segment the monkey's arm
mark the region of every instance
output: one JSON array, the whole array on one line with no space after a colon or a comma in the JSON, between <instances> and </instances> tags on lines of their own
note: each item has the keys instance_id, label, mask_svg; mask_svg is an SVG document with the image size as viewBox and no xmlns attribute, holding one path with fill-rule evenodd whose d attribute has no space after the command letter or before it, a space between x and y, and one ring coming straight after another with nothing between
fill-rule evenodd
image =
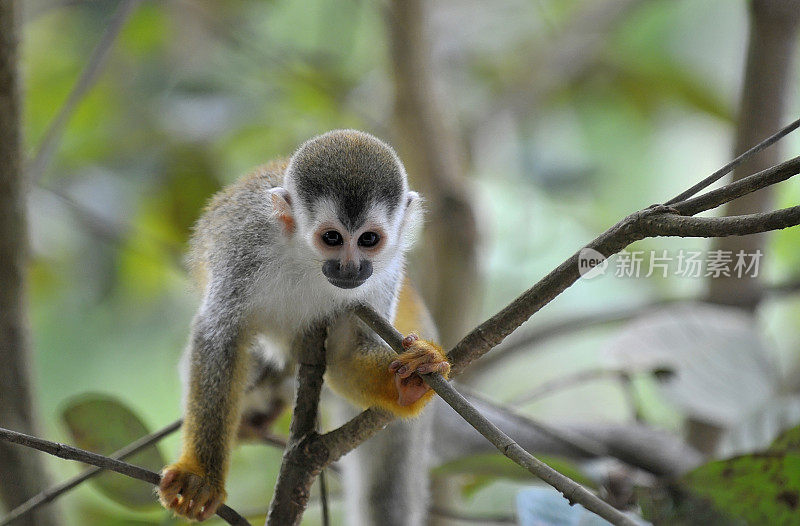
<instances>
[{"instance_id":1,"label":"monkey's arm","mask_svg":"<svg viewBox=\"0 0 800 526\"><path fill-rule=\"evenodd\" d=\"M182 453L178 461L164 468L158 496L164 506L190 519L204 520L213 514L226 497L224 486L231 444L239 418L239 406L245 380L246 348L247 341L241 317L234 314L242 311L240 306L214 298L206 301L194 321L190 343L190 373L184 420Z\"/></svg>"},{"instance_id":2,"label":"monkey's arm","mask_svg":"<svg viewBox=\"0 0 800 526\"><path fill-rule=\"evenodd\" d=\"M328 344L328 367L327 380L334 390L355 404L364 407L376 406L388 410L401 417L412 417L417 415L434 394L416 373L440 372L447 375L449 368L445 354L439 346L427 340L410 337L404 341L407 351L399 356L352 314L331 329ZM405 334L413 333L423 338L435 339L436 335L430 315L413 287L406 281L401 289L394 325Z\"/></svg>"}]
</instances>

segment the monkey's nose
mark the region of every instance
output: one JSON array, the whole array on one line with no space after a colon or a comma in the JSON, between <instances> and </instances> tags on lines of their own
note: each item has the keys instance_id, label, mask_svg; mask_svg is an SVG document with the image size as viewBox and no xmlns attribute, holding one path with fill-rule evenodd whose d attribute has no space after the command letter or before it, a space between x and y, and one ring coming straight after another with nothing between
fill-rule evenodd
<instances>
[{"instance_id":1,"label":"monkey's nose","mask_svg":"<svg viewBox=\"0 0 800 526\"><path fill-rule=\"evenodd\" d=\"M339 264L339 277L342 279L356 279L360 272L362 266L361 262L357 267L353 261L348 261L345 265Z\"/></svg>"},{"instance_id":2,"label":"monkey's nose","mask_svg":"<svg viewBox=\"0 0 800 526\"><path fill-rule=\"evenodd\" d=\"M373 270L371 261L367 260L363 260L357 265L352 261L342 264L340 260L327 260L322 267L322 271L331 284L341 288L354 288L359 286L371 275Z\"/></svg>"}]
</instances>

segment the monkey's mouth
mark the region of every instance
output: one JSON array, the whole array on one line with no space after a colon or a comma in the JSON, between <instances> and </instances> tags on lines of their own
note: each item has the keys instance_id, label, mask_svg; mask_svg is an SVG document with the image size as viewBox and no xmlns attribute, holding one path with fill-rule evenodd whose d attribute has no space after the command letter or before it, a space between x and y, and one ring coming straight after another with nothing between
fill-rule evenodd
<instances>
[{"instance_id":1,"label":"monkey's mouth","mask_svg":"<svg viewBox=\"0 0 800 526\"><path fill-rule=\"evenodd\" d=\"M335 286L339 288L346 289L351 289L356 288L363 284L367 279L360 279L362 280L354 279L340 279L328 277L328 281Z\"/></svg>"}]
</instances>

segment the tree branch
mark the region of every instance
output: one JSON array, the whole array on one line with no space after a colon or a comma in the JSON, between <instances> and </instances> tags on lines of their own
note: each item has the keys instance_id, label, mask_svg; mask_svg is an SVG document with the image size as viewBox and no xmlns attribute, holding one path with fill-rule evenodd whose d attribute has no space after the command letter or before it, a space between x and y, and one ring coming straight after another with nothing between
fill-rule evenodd
<instances>
[{"instance_id":1,"label":"tree branch","mask_svg":"<svg viewBox=\"0 0 800 526\"><path fill-rule=\"evenodd\" d=\"M22 35L18 28L20 2L16 0L0 0L0 401L0 422L32 434L36 433L38 422L31 365L33 353L27 317L27 304L28 224L26 215L26 182L22 166L21 99L19 56L19 41ZM0 485L0 499L7 508L14 507L49 485L47 472L40 455L28 455L4 442L0 447L0 471L3 481ZM28 517L23 526L55 526L59 523L57 510L44 510L34 516Z\"/></svg>"},{"instance_id":2,"label":"tree branch","mask_svg":"<svg viewBox=\"0 0 800 526\"><path fill-rule=\"evenodd\" d=\"M52 501L73 488L103 472L104 468L94 467L83 472L70 479L48 489L34 496L9 512L0 522L0 526L5 526L26 515L39 507ZM109 456L113 459L123 460L152 445L179 429L182 423L181 418L159 430L143 437L131 443Z\"/></svg>"},{"instance_id":3,"label":"tree branch","mask_svg":"<svg viewBox=\"0 0 800 526\"><path fill-rule=\"evenodd\" d=\"M800 156L785 162L740 179L725 186L697 197L680 201L666 205L675 209L682 215L694 215L714 208L765 187L790 178L800 172Z\"/></svg>"},{"instance_id":4,"label":"tree branch","mask_svg":"<svg viewBox=\"0 0 800 526\"><path fill-rule=\"evenodd\" d=\"M285 449L266 524L279 526L299 524L300 520L309 500L311 486L315 477L320 473L328 453L319 447L314 447L313 439L317 437L316 426L318 415L318 407L325 369L325 349L326 327L322 325L314 327L294 343L295 355L299 356L298 382L288 445Z\"/></svg>"},{"instance_id":5,"label":"tree branch","mask_svg":"<svg viewBox=\"0 0 800 526\"><path fill-rule=\"evenodd\" d=\"M653 237L660 236L695 237L724 237L734 235L738 236L782 229L800 224L800 205L771 212L725 217L689 217L671 214L649 216L642 221L642 229Z\"/></svg>"},{"instance_id":6,"label":"tree branch","mask_svg":"<svg viewBox=\"0 0 800 526\"><path fill-rule=\"evenodd\" d=\"M760 143L744 152L727 164L709 176L693 186L664 203L666 205L673 205L686 200L700 191L706 188L726 175L756 154L767 148L793 131L800 128L800 119L797 119Z\"/></svg>"},{"instance_id":7,"label":"tree branch","mask_svg":"<svg viewBox=\"0 0 800 526\"><path fill-rule=\"evenodd\" d=\"M64 444L57 443L3 428L0 428L0 440L18 444L39 450L64 459L78 461L122 474L137 479L144 481L156 486L160 483L160 475L152 471L114 459ZM228 506L223 505L216 511L218 515L231 525L240 526L250 526L249 522Z\"/></svg>"},{"instance_id":8,"label":"tree branch","mask_svg":"<svg viewBox=\"0 0 800 526\"><path fill-rule=\"evenodd\" d=\"M534 457L479 412L439 373L421 375L422 379L461 416L506 456L560 492L572 503L578 502L586 508L614 524L633 526L637 523L595 495L578 483L560 473ZM370 306L362 305L355 309L356 314L380 336L398 354L404 352L402 344L403 336L376 312Z\"/></svg>"},{"instance_id":9,"label":"tree branch","mask_svg":"<svg viewBox=\"0 0 800 526\"><path fill-rule=\"evenodd\" d=\"M566 376L559 377L544 383L531 390L513 398L506 403L512 406L518 406L529 403L563 389L586 383L594 380L607 379L618 379L627 372L616 369L609 369L601 367L583 370Z\"/></svg>"}]
</instances>

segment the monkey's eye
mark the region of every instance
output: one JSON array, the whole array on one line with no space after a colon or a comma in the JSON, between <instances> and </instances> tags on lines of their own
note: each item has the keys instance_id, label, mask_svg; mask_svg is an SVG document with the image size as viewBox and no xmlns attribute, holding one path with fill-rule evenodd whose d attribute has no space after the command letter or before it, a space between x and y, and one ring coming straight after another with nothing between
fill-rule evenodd
<instances>
[{"instance_id":1,"label":"monkey's eye","mask_svg":"<svg viewBox=\"0 0 800 526\"><path fill-rule=\"evenodd\" d=\"M358 240L358 245L364 247L368 248L373 247L378 244L380 240L380 236L374 232L369 231L361 234Z\"/></svg>"},{"instance_id":2,"label":"monkey's eye","mask_svg":"<svg viewBox=\"0 0 800 526\"><path fill-rule=\"evenodd\" d=\"M323 233L321 237L324 243L329 246L337 246L343 244L343 240L342 235L338 232L334 230L330 230Z\"/></svg>"}]
</instances>

